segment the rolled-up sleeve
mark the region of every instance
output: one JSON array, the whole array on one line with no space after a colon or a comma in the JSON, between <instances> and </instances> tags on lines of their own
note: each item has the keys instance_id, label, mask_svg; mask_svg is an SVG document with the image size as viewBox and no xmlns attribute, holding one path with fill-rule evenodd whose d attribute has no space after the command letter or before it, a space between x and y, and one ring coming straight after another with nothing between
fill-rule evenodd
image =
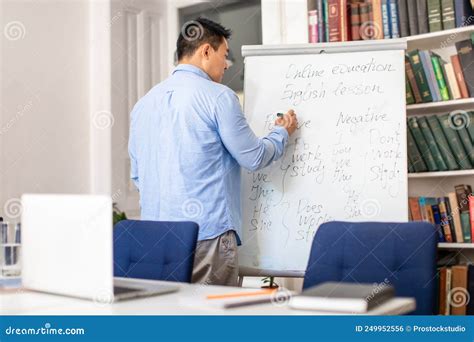
<instances>
[{"instance_id":1,"label":"rolled-up sleeve","mask_svg":"<svg viewBox=\"0 0 474 342\"><path fill-rule=\"evenodd\" d=\"M236 161L243 167L251 171L255 171L265 167L282 156L288 140L288 132L284 127L276 126L267 136L260 138L256 136L248 124L246 119L242 111L238 98L235 93L228 89L219 95L217 99L214 114L217 124L217 128L222 141L226 148Z\"/></svg>"}]
</instances>

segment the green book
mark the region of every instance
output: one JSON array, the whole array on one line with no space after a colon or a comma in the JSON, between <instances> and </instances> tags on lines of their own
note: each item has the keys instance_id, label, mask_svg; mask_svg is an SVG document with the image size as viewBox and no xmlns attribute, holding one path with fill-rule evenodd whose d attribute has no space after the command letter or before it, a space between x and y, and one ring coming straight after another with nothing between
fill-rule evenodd
<instances>
[{"instance_id":1,"label":"green book","mask_svg":"<svg viewBox=\"0 0 474 342\"><path fill-rule=\"evenodd\" d=\"M447 101L450 99L449 92L446 82L444 78L443 72L440 61L440 57L438 55L434 54L431 57L431 59L437 83L440 91L441 97L443 101Z\"/></svg>"},{"instance_id":2,"label":"green book","mask_svg":"<svg viewBox=\"0 0 474 342\"><path fill-rule=\"evenodd\" d=\"M472 142L473 140L474 142L474 112L469 112L469 116L470 122L469 120L469 125L467 125L467 129L470 137Z\"/></svg>"},{"instance_id":3,"label":"green book","mask_svg":"<svg viewBox=\"0 0 474 342\"><path fill-rule=\"evenodd\" d=\"M409 104L414 104L415 102L415 101L410 84L409 83L408 77L406 77L406 103Z\"/></svg>"},{"instance_id":4,"label":"green book","mask_svg":"<svg viewBox=\"0 0 474 342\"><path fill-rule=\"evenodd\" d=\"M329 12L328 7L328 0L323 0L323 8L324 8L323 12L323 16L325 31L325 42L329 42L329 25L328 16Z\"/></svg>"},{"instance_id":5,"label":"green book","mask_svg":"<svg viewBox=\"0 0 474 342\"><path fill-rule=\"evenodd\" d=\"M436 141L441 154L449 169L450 170L458 170L459 168L454 155L444 134L441 126L435 114L427 117L428 124L429 124L431 131Z\"/></svg>"},{"instance_id":6,"label":"green book","mask_svg":"<svg viewBox=\"0 0 474 342\"><path fill-rule=\"evenodd\" d=\"M459 136L462 144L464 147L467 154L472 165L474 165L474 146L468 132L466 127L462 127L461 129L457 130Z\"/></svg>"},{"instance_id":7,"label":"green book","mask_svg":"<svg viewBox=\"0 0 474 342\"><path fill-rule=\"evenodd\" d=\"M420 59L419 50L413 50L408 53L408 55L413 71L415 78L416 83L420 91L423 102L432 102L433 100L432 95L430 91L427 78L422 64Z\"/></svg>"},{"instance_id":8,"label":"green book","mask_svg":"<svg viewBox=\"0 0 474 342\"><path fill-rule=\"evenodd\" d=\"M410 117L408 120L408 126L412 133L417 146L418 146L421 155L427 166L429 171L438 171L438 168L433 156L430 151L429 146L424 137L419 126L418 122L416 117Z\"/></svg>"},{"instance_id":9,"label":"green book","mask_svg":"<svg viewBox=\"0 0 474 342\"><path fill-rule=\"evenodd\" d=\"M408 171L410 173L414 173L415 171L413 164L413 162L412 162L409 154L407 155Z\"/></svg>"},{"instance_id":10,"label":"green book","mask_svg":"<svg viewBox=\"0 0 474 342\"><path fill-rule=\"evenodd\" d=\"M427 167L419 151L411 132L407 126L407 144L408 154L412 163L415 172L425 172L427 171Z\"/></svg>"},{"instance_id":11,"label":"green book","mask_svg":"<svg viewBox=\"0 0 474 342\"><path fill-rule=\"evenodd\" d=\"M427 0L428 18L429 24L429 28L430 32L442 31L440 30L444 29L442 27L441 10L441 5L440 0Z\"/></svg>"},{"instance_id":12,"label":"green book","mask_svg":"<svg viewBox=\"0 0 474 342\"><path fill-rule=\"evenodd\" d=\"M460 212L461 223L462 231L463 231L464 243L471 243L471 235L470 218L468 210L463 212Z\"/></svg>"},{"instance_id":13,"label":"green book","mask_svg":"<svg viewBox=\"0 0 474 342\"><path fill-rule=\"evenodd\" d=\"M437 117L439 121L445 135L448 141L449 145L455 156L457 163L461 169L471 169L472 165L467 155L456 131L453 127L455 126L450 122L450 114L445 114Z\"/></svg>"},{"instance_id":14,"label":"green book","mask_svg":"<svg viewBox=\"0 0 474 342\"><path fill-rule=\"evenodd\" d=\"M441 0L441 4L442 22L443 30L454 29L455 27L455 15L454 4L454 0Z\"/></svg>"},{"instance_id":15,"label":"green book","mask_svg":"<svg viewBox=\"0 0 474 342\"><path fill-rule=\"evenodd\" d=\"M429 149L435 161L439 171L447 171L448 167L443 158L434 137L430 128L427 121L426 117L418 117L417 119L419 126L426 141L428 143Z\"/></svg>"}]
</instances>

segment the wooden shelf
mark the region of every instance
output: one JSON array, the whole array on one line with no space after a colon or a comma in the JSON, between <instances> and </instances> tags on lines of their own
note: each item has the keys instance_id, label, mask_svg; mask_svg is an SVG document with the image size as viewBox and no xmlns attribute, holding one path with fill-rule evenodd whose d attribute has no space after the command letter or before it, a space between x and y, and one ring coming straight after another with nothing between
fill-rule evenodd
<instances>
[{"instance_id":1,"label":"wooden shelf","mask_svg":"<svg viewBox=\"0 0 474 342\"><path fill-rule=\"evenodd\" d=\"M469 38L471 33L474 32L474 26L468 26L464 27L458 28L429 33L406 37L407 42L408 46L408 50L417 49L441 49L447 46L452 45L456 42Z\"/></svg>"},{"instance_id":2,"label":"wooden shelf","mask_svg":"<svg viewBox=\"0 0 474 342\"><path fill-rule=\"evenodd\" d=\"M470 175L474 176L474 169L468 169L470 170L466 170L444 171L428 172L414 173L408 173L408 177L409 179L418 178L434 178L449 177L470 176Z\"/></svg>"},{"instance_id":3,"label":"wooden shelf","mask_svg":"<svg viewBox=\"0 0 474 342\"><path fill-rule=\"evenodd\" d=\"M474 249L474 243L438 243L438 248L443 249Z\"/></svg>"},{"instance_id":4,"label":"wooden shelf","mask_svg":"<svg viewBox=\"0 0 474 342\"><path fill-rule=\"evenodd\" d=\"M447 113L451 112L455 110L464 110L469 111L474 110L474 98L466 98L464 99L444 101L417 104L407 105L407 115L426 114Z\"/></svg>"}]
</instances>

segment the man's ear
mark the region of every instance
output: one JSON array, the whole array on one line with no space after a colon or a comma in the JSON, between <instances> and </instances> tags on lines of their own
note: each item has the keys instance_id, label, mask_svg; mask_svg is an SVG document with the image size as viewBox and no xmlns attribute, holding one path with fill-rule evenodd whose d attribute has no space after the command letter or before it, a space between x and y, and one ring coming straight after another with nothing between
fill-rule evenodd
<instances>
[{"instance_id":1,"label":"man's ear","mask_svg":"<svg viewBox=\"0 0 474 342\"><path fill-rule=\"evenodd\" d=\"M208 43L207 43L202 46L202 48L201 53L203 58L208 59L209 59L210 53L210 49L213 47Z\"/></svg>"}]
</instances>

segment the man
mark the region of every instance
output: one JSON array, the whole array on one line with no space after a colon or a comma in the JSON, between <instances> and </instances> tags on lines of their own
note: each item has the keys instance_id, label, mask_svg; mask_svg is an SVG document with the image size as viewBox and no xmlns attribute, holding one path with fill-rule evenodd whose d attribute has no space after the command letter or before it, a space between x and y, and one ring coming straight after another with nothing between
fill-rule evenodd
<instances>
[{"instance_id":1,"label":"man","mask_svg":"<svg viewBox=\"0 0 474 342\"><path fill-rule=\"evenodd\" d=\"M253 171L260 169L281 157L289 136L296 130L297 122L295 113L291 110L275 122L275 128L264 138L257 138L248 125L236 95L232 90L220 83L227 67L228 42L231 34L229 30L210 20L198 18L182 30L177 42L178 65L170 77L153 88L136 104L132 112L129 145L129 152L131 160L131 177L140 192L141 216L142 220L194 221L199 224L199 234L195 257L192 282L237 286L238 271L237 246L240 242L241 217L240 202L240 166Z\"/></svg>"}]
</instances>

